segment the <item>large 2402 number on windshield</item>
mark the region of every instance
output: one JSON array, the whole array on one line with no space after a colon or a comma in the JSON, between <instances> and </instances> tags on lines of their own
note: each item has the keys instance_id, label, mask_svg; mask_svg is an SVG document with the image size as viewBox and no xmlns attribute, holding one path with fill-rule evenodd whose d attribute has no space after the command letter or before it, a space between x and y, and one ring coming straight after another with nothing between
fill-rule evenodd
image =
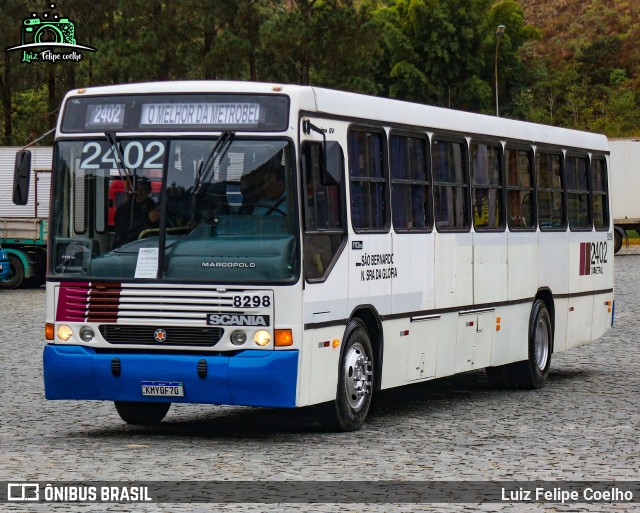
<instances>
[{"instance_id":1,"label":"large 2402 number on windshield","mask_svg":"<svg viewBox=\"0 0 640 513\"><path fill-rule=\"evenodd\" d=\"M124 166L131 169L162 169L163 165L165 149L165 143L158 141L123 141L122 146L122 158ZM117 169L116 158L119 158L111 146L104 142L93 141L83 144L80 167L84 169Z\"/></svg>"}]
</instances>

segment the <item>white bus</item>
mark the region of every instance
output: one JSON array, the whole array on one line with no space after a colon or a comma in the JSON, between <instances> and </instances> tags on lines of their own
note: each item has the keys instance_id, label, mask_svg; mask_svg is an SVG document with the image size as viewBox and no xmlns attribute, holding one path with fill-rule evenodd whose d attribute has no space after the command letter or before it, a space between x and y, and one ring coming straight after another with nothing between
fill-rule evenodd
<instances>
[{"instance_id":1,"label":"white bus","mask_svg":"<svg viewBox=\"0 0 640 513\"><path fill-rule=\"evenodd\" d=\"M45 390L47 399L113 400L122 420L135 424L160 423L172 402L284 407L318 405L328 428L356 430L364 423L375 391L484 368L495 385L539 389L548 376L552 354L594 341L611 327L613 315L613 239L608 192L608 144L605 136L306 86L204 81L138 84L73 90L64 99L55 137L46 304ZM20 173L29 165L23 154L15 176L20 199ZM129 197L114 206L114 190Z\"/></svg>"}]
</instances>

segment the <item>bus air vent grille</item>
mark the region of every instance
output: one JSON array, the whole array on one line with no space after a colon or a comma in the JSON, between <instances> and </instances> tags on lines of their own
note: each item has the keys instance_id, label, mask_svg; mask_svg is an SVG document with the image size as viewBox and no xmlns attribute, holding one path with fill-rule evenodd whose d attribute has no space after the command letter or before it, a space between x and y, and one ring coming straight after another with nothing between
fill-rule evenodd
<instances>
[{"instance_id":1,"label":"bus air vent grille","mask_svg":"<svg viewBox=\"0 0 640 513\"><path fill-rule=\"evenodd\" d=\"M127 325L117 324L104 324L99 326L100 333L109 344L138 344L162 346L213 346L221 339L224 332L224 328L214 327L163 326ZM157 332L160 328L164 333L162 337L157 337Z\"/></svg>"}]
</instances>

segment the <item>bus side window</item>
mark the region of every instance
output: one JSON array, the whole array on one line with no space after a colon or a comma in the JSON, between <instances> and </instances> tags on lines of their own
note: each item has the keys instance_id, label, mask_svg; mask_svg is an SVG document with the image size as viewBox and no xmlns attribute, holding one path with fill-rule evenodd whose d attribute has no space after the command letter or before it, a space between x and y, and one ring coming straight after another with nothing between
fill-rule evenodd
<instances>
[{"instance_id":1,"label":"bus side window","mask_svg":"<svg viewBox=\"0 0 640 513\"><path fill-rule=\"evenodd\" d=\"M473 190L472 198L474 227L476 231L503 230L504 226L502 186L503 182L502 175L502 154L500 146L473 142L470 146L470 161Z\"/></svg>"},{"instance_id":2,"label":"bus side window","mask_svg":"<svg viewBox=\"0 0 640 513\"><path fill-rule=\"evenodd\" d=\"M538 150L536 154L538 216L541 231L560 230L566 230L565 218L564 183L562 169L562 157L561 153L552 153L548 151Z\"/></svg>"},{"instance_id":3,"label":"bus side window","mask_svg":"<svg viewBox=\"0 0 640 513\"><path fill-rule=\"evenodd\" d=\"M573 231L578 230L591 230L592 226L588 179L589 171L589 162L586 156L567 155L565 163L568 205L568 216L570 229Z\"/></svg>"},{"instance_id":4,"label":"bus side window","mask_svg":"<svg viewBox=\"0 0 640 513\"><path fill-rule=\"evenodd\" d=\"M374 231L383 232L387 230L389 217L387 182L385 164L386 157L385 153L386 145L383 132L372 131L360 129L351 129L348 133L348 148L350 183L350 199L352 224L355 231Z\"/></svg>"},{"instance_id":5,"label":"bus side window","mask_svg":"<svg viewBox=\"0 0 640 513\"><path fill-rule=\"evenodd\" d=\"M532 151L528 149L506 148L505 153L505 159L507 183L507 209L508 225L510 230L535 230L535 205L533 199L533 162Z\"/></svg>"},{"instance_id":6,"label":"bus side window","mask_svg":"<svg viewBox=\"0 0 640 513\"><path fill-rule=\"evenodd\" d=\"M430 193L429 174L427 164L427 141L422 137L415 137L392 134L390 138L390 161L392 196L392 210L393 224L396 231L430 231L432 226L430 200Z\"/></svg>"},{"instance_id":7,"label":"bus side window","mask_svg":"<svg viewBox=\"0 0 640 513\"><path fill-rule=\"evenodd\" d=\"M610 222L608 206L607 175L606 161L602 158L593 158L591 167L592 173L592 195L594 223L596 230L608 230Z\"/></svg>"},{"instance_id":8,"label":"bus side window","mask_svg":"<svg viewBox=\"0 0 640 513\"><path fill-rule=\"evenodd\" d=\"M432 147L432 165L434 185L434 208L436 228L440 231L446 231L450 230L461 231L469 228L468 181L466 169L466 158L465 143L442 140L434 140Z\"/></svg>"},{"instance_id":9,"label":"bus side window","mask_svg":"<svg viewBox=\"0 0 640 513\"><path fill-rule=\"evenodd\" d=\"M302 147L303 200L304 216L304 268L305 278L309 281L319 281L325 278L339 254L345 240L346 232L344 225L344 182L342 178L337 185L322 185L321 180L321 156L322 144L315 142L304 142ZM344 155L338 143L327 141L327 149L330 150L332 145L336 145L340 155L339 161L340 169L331 171L334 176L344 176ZM335 166L335 159L326 164Z\"/></svg>"}]
</instances>

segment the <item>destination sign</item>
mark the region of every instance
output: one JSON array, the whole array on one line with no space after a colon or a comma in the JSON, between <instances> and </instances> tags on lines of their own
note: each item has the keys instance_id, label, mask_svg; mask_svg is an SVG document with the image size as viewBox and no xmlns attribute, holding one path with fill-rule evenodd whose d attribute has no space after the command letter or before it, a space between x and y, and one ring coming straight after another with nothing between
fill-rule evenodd
<instances>
[{"instance_id":1,"label":"destination sign","mask_svg":"<svg viewBox=\"0 0 640 513\"><path fill-rule=\"evenodd\" d=\"M210 126L221 125L225 126L232 125L257 125L260 121L260 104L255 103L148 103L142 104L140 126L177 125L205 125Z\"/></svg>"},{"instance_id":2,"label":"destination sign","mask_svg":"<svg viewBox=\"0 0 640 513\"><path fill-rule=\"evenodd\" d=\"M61 131L67 133L118 131L129 132L212 131L233 130L244 131L279 132L286 131L289 125L289 98L281 94L264 94L203 93L199 94L159 94L82 96L69 98L63 107Z\"/></svg>"},{"instance_id":3,"label":"destination sign","mask_svg":"<svg viewBox=\"0 0 640 513\"><path fill-rule=\"evenodd\" d=\"M87 111L85 127L88 128L122 128L124 121L125 105L120 103L117 104L111 103L109 104L91 104L87 106Z\"/></svg>"}]
</instances>

